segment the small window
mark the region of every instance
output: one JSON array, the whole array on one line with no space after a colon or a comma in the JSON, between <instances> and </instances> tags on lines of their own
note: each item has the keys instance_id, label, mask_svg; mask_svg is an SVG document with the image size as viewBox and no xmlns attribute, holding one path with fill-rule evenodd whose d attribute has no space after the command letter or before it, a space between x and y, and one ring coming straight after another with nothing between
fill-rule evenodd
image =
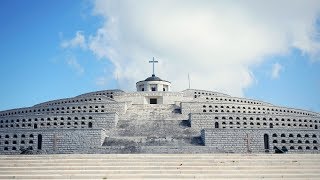
<instances>
[{"instance_id":1,"label":"small window","mask_svg":"<svg viewBox=\"0 0 320 180\"><path fill-rule=\"evenodd\" d=\"M157 104L157 99L155 98L150 98L150 104Z\"/></svg>"},{"instance_id":2,"label":"small window","mask_svg":"<svg viewBox=\"0 0 320 180\"><path fill-rule=\"evenodd\" d=\"M311 136L314 138L318 137L314 134Z\"/></svg>"}]
</instances>

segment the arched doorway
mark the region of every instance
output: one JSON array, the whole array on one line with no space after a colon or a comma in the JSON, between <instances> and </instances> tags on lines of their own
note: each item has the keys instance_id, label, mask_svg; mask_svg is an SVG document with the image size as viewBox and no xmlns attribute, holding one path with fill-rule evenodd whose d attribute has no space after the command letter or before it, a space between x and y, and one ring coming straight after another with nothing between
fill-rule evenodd
<instances>
[{"instance_id":1,"label":"arched doorway","mask_svg":"<svg viewBox=\"0 0 320 180\"><path fill-rule=\"evenodd\" d=\"M264 148L265 150L269 150L269 135L268 134L264 134Z\"/></svg>"},{"instance_id":2,"label":"arched doorway","mask_svg":"<svg viewBox=\"0 0 320 180\"><path fill-rule=\"evenodd\" d=\"M217 122L215 122L215 128L219 128L219 123Z\"/></svg>"},{"instance_id":3,"label":"arched doorway","mask_svg":"<svg viewBox=\"0 0 320 180\"><path fill-rule=\"evenodd\" d=\"M37 142L38 146L38 149L41 150L42 148L42 135L40 134L38 134L38 144Z\"/></svg>"}]
</instances>

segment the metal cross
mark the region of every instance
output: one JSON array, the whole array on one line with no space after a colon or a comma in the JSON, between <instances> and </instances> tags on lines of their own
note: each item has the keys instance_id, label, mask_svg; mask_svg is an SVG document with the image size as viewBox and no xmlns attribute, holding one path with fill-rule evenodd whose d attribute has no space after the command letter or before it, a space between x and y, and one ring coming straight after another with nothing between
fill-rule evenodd
<instances>
[{"instance_id":1,"label":"metal cross","mask_svg":"<svg viewBox=\"0 0 320 180\"><path fill-rule=\"evenodd\" d=\"M154 56L152 61L149 61L149 63L153 63L153 74L151 75L155 75L154 72L154 63L158 63L158 61L155 61L154 58Z\"/></svg>"},{"instance_id":2,"label":"metal cross","mask_svg":"<svg viewBox=\"0 0 320 180\"><path fill-rule=\"evenodd\" d=\"M243 139L246 140L247 149L247 153L251 153L250 146L250 142L251 138L248 133L247 135L246 133L246 138Z\"/></svg>"}]
</instances>

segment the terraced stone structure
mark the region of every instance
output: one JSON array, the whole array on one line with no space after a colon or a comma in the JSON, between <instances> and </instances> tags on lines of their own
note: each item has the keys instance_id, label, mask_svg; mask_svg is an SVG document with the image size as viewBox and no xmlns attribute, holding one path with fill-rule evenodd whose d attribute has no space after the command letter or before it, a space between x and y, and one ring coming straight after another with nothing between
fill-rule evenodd
<instances>
[{"instance_id":1,"label":"terraced stone structure","mask_svg":"<svg viewBox=\"0 0 320 180\"><path fill-rule=\"evenodd\" d=\"M243 98L234 97L218 92L190 89L179 92L171 92L171 82L163 80L153 74L144 81L140 81L136 84L137 92L125 92L121 90L109 90L87 93L72 98L60 99L42 103L31 107L8 110L0 112L0 154L42 153L46 154L65 153L221 153L225 152L232 153L272 153L276 152L301 153L319 153L320 134L318 129L320 125L320 113L305 110L276 106L265 102Z\"/></svg>"}]
</instances>

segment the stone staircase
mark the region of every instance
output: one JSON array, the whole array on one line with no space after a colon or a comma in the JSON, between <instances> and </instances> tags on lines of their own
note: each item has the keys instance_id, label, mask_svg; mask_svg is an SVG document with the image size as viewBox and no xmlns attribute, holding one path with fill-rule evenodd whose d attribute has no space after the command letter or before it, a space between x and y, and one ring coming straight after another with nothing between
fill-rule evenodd
<instances>
[{"instance_id":1,"label":"stone staircase","mask_svg":"<svg viewBox=\"0 0 320 180\"><path fill-rule=\"evenodd\" d=\"M200 136L200 131L191 129L187 120L187 116L181 114L177 105L159 104L154 105L148 104L143 104L137 105L130 105L125 114L119 116L117 127L114 128L108 131L108 137L104 140L103 146L112 146L123 147L134 146L139 149L142 146L192 146L196 145L194 139Z\"/></svg>"},{"instance_id":2,"label":"stone staircase","mask_svg":"<svg viewBox=\"0 0 320 180\"><path fill-rule=\"evenodd\" d=\"M200 131L188 127L186 119L182 121L172 120L159 120L155 121L149 120L123 120L119 121L117 127L108 132L108 137L104 140L103 146L134 146L138 147L143 146L190 146L201 145L202 147L202 142L198 143L199 144L195 143L195 139L200 137Z\"/></svg>"},{"instance_id":3,"label":"stone staircase","mask_svg":"<svg viewBox=\"0 0 320 180\"><path fill-rule=\"evenodd\" d=\"M182 114L176 111L180 108L176 105L170 104L154 104L156 105L148 104L134 104L130 106L129 106L125 114L119 116L119 121L124 120L175 120L184 120L188 119L188 116Z\"/></svg>"},{"instance_id":4,"label":"stone staircase","mask_svg":"<svg viewBox=\"0 0 320 180\"><path fill-rule=\"evenodd\" d=\"M63 155L59 155L42 155L8 156L0 156L0 179L149 179L153 178L160 179L248 179L261 179L265 178L272 179L320 179L320 154L283 154L279 155L275 154L107 154L79 154Z\"/></svg>"}]
</instances>

